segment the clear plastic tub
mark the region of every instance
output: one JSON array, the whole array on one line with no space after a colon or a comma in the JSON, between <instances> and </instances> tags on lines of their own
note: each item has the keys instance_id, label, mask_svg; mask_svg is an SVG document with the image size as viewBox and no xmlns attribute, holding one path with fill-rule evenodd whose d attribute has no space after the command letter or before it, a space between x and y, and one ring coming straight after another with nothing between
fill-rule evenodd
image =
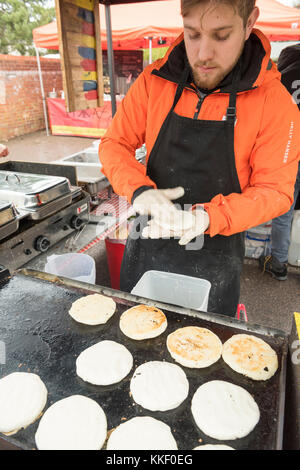
<instances>
[{"instance_id":1,"label":"clear plastic tub","mask_svg":"<svg viewBox=\"0 0 300 470\"><path fill-rule=\"evenodd\" d=\"M44 271L52 274L69 278L75 280L92 284L95 284L96 274L96 270L95 263L94 259L90 256L85 254L75 253L66 253L68 254L57 255L53 255L47 258L47 262L45 266Z\"/></svg>"},{"instance_id":2,"label":"clear plastic tub","mask_svg":"<svg viewBox=\"0 0 300 470\"><path fill-rule=\"evenodd\" d=\"M249 258L254 258L258 259L262 255L266 255L270 253L271 249L271 239L272 221L268 221L268 222L252 228L246 231L245 244L245 256Z\"/></svg>"},{"instance_id":3,"label":"clear plastic tub","mask_svg":"<svg viewBox=\"0 0 300 470\"><path fill-rule=\"evenodd\" d=\"M298 211L294 211L293 222L292 220L291 236L291 240L288 255L288 261L290 265L296 266L300 267L300 210L296 210Z\"/></svg>"},{"instance_id":4,"label":"clear plastic tub","mask_svg":"<svg viewBox=\"0 0 300 470\"><path fill-rule=\"evenodd\" d=\"M145 273L138 282L131 292L132 294L170 304L202 311L207 311L209 295L211 287L211 283L207 280L178 274L151 270Z\"/></svg>"}]
</instances>

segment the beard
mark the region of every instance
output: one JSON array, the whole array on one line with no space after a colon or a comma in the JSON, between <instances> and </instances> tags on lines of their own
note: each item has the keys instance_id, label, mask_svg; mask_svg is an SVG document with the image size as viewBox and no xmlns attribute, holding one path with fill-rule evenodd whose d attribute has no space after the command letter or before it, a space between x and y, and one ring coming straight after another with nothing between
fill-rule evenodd
<instances>
[{"instance_id":1,"label":"beard","mask_svg":"<svg viewBox=\"0 0 300 470\"><path fill-rule=\"evenodd\" d=\"M197 67L204 66L208 66L205 64L201 64L197 63L194 68L193 66L192 68L193 80L196 86L201 89L207 90L211 90L215 88L219 85L229 72L220 69L220 67L216 67L214 71L209 73L199 72ZM209 66L212 67L212 65Z\"/></svg>"},{"instance_id":2,"label":"beard","mask_svg":"<svg viewBox=\"0 0 300 470\"><path fill-rule=\"evenodd\" d=\"M226 76L233 70L240 58L244 49L244 41L241 46L240 50L234 62L228 67L224 69L217 64L198 61L193 66L190 64L192 71L193 79L196 86L201 89L206 90L212 90L218 87ZM199 71L199 67L214 67L215 69L211 72L206 73Z\"/></svg>"}]
</instances>

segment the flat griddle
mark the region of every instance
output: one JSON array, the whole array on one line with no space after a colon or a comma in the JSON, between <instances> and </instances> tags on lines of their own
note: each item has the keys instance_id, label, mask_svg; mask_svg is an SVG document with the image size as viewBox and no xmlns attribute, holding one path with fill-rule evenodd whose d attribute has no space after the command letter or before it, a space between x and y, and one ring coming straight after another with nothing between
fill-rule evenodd
<instances>
[{"instance_id":1,"label":"flat griddle","mask_svg":"<svg viewBox=\"0 0 300 470\"><path fill-rule=\"evenodd\" d=\"M104 409L108 422L108 430L113 429L125 420L138 416L151 416L167 423L170 427L180 450L190 450L200 444L214 444L222 442L208 437L197 428L191 413L191 400L198 387L205 382L213 380L224 380L243 387L253 396L259 407L261 414L260 421L254 430L245 438L224 442L236 449L280 449L282 445L282 434L284 414L285 379L288 336L283 332L254 325L246 324L224 316L210 314L159 303L107 288L82 283L31 270L20 270L11 277L3 280L0 285L0 340L5 342L6 352L6 364L0 364L0 378L16 371L28 371L38 374L46 385L48 392L47 408L56 401L74 394L81 394L96 400ZM136 367L147 361L156 360L175 362L168 353L166 346L167 335L177 329L188 325L194 325L208 328L218 335L223 343L234 334L241 333L253 334L267 341L278 354L279 370L271 379L265 382L255 382L233 371L220 359L216 364L204 369L191 369L183 367L190 384L189 396L178 408L165 412L151 412L135 404L129 393L130 380ZM128 376L120 383L110 386L96 386L88 384L76 376L75 360L83 350L99 341L108 339L113 340L127 346L134 358L134 367ZM160 336L150 340L134 341L123 335L119 328L119 317L126 309L140 303L156 306L164 311L168 320L168 329ZM85 326L76 322L68 315L68 311L74 301L84 295L97 292L113 297L117 304L116 312L107 324L98 326ZM0 435L8 443L23 449L35 449L35 435L39 421L9 437Z\"/></svg>"}]
</instances>

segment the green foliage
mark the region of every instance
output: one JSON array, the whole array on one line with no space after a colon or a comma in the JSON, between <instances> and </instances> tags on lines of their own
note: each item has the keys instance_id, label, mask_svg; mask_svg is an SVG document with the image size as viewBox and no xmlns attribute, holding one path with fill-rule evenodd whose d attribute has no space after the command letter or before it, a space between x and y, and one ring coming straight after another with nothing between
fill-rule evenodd
<instances>
[{"instance_id":1,"label":"green foliage","mask_svg":"<svg viewBox=\"0 0 300 470\"><path fill-rule=\"evenodd\" d=\"M17 50L22 55L35 55L35 51L33 45L32 30L37 27L51 22L55 17L55 9L48 6L49 4L48 0L0 0L0 53L4 54L8 54Z\"/></svg>"}]
</instances>

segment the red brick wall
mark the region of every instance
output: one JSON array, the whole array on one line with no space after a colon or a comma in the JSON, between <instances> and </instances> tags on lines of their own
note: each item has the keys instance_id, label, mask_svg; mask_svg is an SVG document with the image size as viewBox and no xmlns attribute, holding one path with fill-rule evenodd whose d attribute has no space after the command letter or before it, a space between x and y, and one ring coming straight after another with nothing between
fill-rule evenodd
<instances>
[{"instance_id":1,"label":"red brick wall","mask_svg":"<svg viewBox=\"0 0 300 470\"><path fill-rule=\"evenodd\" d=\"M14 137L33 132L45 128L42 99L36 57L20 56L0 55L0 141L4 141ZM49 92L54 88L58 91L62 90L62 76L60 63L60 59L52 59L40 58L45 94L46 98Z\"/></svg>"}]
</instances>

